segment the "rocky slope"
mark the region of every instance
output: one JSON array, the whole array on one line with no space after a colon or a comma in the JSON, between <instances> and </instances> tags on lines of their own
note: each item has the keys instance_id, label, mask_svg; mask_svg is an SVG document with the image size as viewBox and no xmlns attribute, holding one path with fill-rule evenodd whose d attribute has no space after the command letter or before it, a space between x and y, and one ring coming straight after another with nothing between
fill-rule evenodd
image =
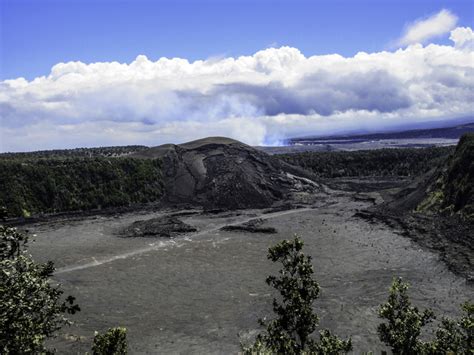
<instances>
[{"instance_id":1,"label":"rocky slope","mask_svg":"<svg viewBox=\"0 0 474 355\"><path fill-rule=\"evenodd\" d=\"M380 208L400 213L411 212L417 212L425 214L429 214L442 215L448 217L455 215L463 219L472 221L474 217L474 134L469 133L462 136L454 152L427 172L413 179L411 183L400 190L395 194L384 204Z\"/></svg>"},{"instance_id":2,"label":"rocky slope","mask_svg":"<svg viewBox=\"0 0 474 355\"><path fill-rule=\"evenodd\" d=\"M389 225L401 227L404 234L423 246L439 253L441 259L445 261L452 270L465 276L469 281L474 282L474 236L472 232L474 228L474 134L467 134L462 137L454 153L441 164L422 176L417 177L410 185L404 187L390 197L382 204L356 214L357 216L371 220L376 219L384 221Z\"/></svg>"},{"instance_id":3,"label":"rocky slope","mask_svg":"<svg viewBox=\"0 0 474 355\"><path fill-rule=\"evenodd\" d=\"M163 163L163 174L165 194L164 201L170 204L183 205L198 205L208 209L224 209L263 208L268 207L279 201L287 199L290 195L300 192L313 192L319 189L318 184L311 180L311 174L267 154L235 140L221 137L212 137L181 144L167 144L132 154L136 158L160 158Z\"/></svg>"},{"instance_id":4,"label":"rocky slope","mask_svg":"<svg viewBox=\"0 0 474 355\"><path fill-rule=\"evenodd\" d=\"M445 168L437 172L435 182L428 186L426 198L422 201L418 207L418 211L427 211L442 212L450 214L456 213L467 219L474 220L474 133L469 133L462 136L454 153L447 163Z\"/></svg>"}]
</instances>

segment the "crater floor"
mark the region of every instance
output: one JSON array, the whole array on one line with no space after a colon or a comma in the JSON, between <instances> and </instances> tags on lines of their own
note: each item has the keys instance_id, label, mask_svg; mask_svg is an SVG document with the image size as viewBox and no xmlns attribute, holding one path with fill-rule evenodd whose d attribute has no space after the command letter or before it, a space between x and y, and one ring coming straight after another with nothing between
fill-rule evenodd
<instances>
[{"instance_id":1,"label":"crater floor","mask_svg":"<svg viewBox=\"0 0 474 355\"><path fill-rule=\"evenodd\" d=\"M75 324L62 330L60 336L51 342L61 354L90 351L94 331L120 325L127 327L130 353L156 353L217 354L238 352L240 339L245 341L259 329L257 318L272 316L271 303L274 292L263 280L278 269L266 257L268 248L279 241L297 234L305 241L305 253L313 256L315 275L322 288L321 295L314 306L321 319L321 325L344 337L352 336L355 353L384 349L376 334L378 305L386 300L392 277L401 276L411 284L410 295L416 306L434 308L437 315L457 316L461 302L474 298L474 288L462 278L449 271L436 254L423 249L384 224L371 223L352 216L360 209L366 208L370 202L353 198L351 194L339 192L321 196L319 202L307 208L267 213L263 210L251 210L205 214L198 211L178 217L183 221L199 230L173 239L135 238L120 238L115 232L135 221L155 217L166 212L132 213L114 217L91 217L80 220L38 224L29 227L31 233L37 234L30 246L31 253L40 261L53 260L58 268L54 278L61 283L66 292L76 297L82 311L71 317ZM242 223L255 218L264 218L263 225L276 228L277 234L245 233L219 230L225 225Z\"/></svg>"}]
</instances>

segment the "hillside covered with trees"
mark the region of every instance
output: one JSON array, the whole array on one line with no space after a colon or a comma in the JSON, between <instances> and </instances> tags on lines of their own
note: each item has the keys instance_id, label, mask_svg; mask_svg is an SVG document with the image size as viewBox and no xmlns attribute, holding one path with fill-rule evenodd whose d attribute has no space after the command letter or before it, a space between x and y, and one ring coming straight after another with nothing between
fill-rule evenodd
<instances>
[{"instance_id":1,"label":"hillside covered with trees","mask_svg":"<svg viewBox=\"0 0 474 355\"><path fill-rule=\"evenodd\" d=\"M149 149L147 146L132 145L130 146L113 146L107 147L85 148L65 149L47 150L28 152L4 153L0 153L0 160L10 160L53 159L83 158L102 157L117 157L126 156L133 153Z\"/></svg>"},{"instance_id":2,"label":"hillside covered with trees","mask_svg":"<svg viewBox=\"0 0 474 355\"><path fill-rule=\"evenodd\" d=\"M317 176L323 178L350 177L379 176L414 176L422 174L441 163L453 152L454 147L432 147L419 149L415 148L370 150L329 152L307 152L277 155L278 157L291 164L299 166L312 172Z\"/></svg>"},{"instance_id":3,"label":"hillside covered with trees","mask_svg":"<svg viewBox=\"0 0 474 355\"><path fill-rule=\"evenodd\" d=\"M163 187L161 169L161 163L158 159L148 160L125 158L107 158L103 157L87 158L74 157L66 159L0 159L0 205L6 206L11 216L23 216L27 217L34 214L97 209L111 207L128 206L132 204L152 202L159 200L163 192Z\"/></svg>"}]
</instances>

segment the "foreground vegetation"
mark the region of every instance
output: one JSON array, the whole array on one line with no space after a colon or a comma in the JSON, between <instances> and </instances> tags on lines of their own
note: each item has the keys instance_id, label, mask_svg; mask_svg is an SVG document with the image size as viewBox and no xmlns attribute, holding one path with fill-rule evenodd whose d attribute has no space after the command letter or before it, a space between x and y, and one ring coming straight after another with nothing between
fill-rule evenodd
<instances>
[{"instance_id":1,"label":"foreground vegetation","mask_svg":"<svg viewBox=\"0 0 474 355\"><path fill-rule=\"evenodd\" d=\"M110 328L103 334L98 333L100 332L95 332L94 340L92 348L92 355L126 355L128 352L128 345L126 336L127 332L127 329L123 327L117 327L115 328Z\"/></svg>"},{"instance_id":2,"label":"foreground vegetation","mask_svg":"<svg viewBox=\"0 0 474 355\"><path fill-rule=\"evenodd\" d=\"M275 288L279 293L279 299L273 298L273 310L276 314L276 318L268 322L260 319L260 324L266 327L265 331L257 336L255 343L249 347L243 347L244 353L249 354L259 353L278 354L302 354L306 353L317 354L332 354L345 353L352 350L351 340L342 340L326 329L320 331L319 341L313 338L312 334L317 327L319 319L313 308L313 302L319 297L320 289L318 282L313 277L313 268L311 262L311 257L303 254L302 250L304 242L296 236L293 240L285 240L269 249L268 257L271 261L282 263L282 268L277 276L269 276L266 280L267 284Z\"/></svg>"},{"instance_id":3,"label":"foreground vegetation","mask_svg":"<svg viewBox=\"0 0 474 355\"><path fill-rule=\"evenodd\" d=\"M0 225L0 325L0 354L36 354L49 352L44 345L46 338L50 337L65 324L70 324L65 314L73 314L80 309L71 296L63 299L63 292L59 286L54 285L49 281L55 268L51 262L43 264L36 263L26 249L28 239L25 234L19 233L16 229ZM1 218L5 218L5 211L1 210Z\"/></svg>"},{"instance_id":4,"label":"foreground vegetation","mask_svg":"<svg viewBox=\"0 0 474 355\"><path fill-rule=\"evenodd\" d=\"M414 176L422 174L437 166L441 163L454 151L454 147L433 147L420 149L414 148L366 150L358 151L330 152L307 152L276 155L280 158L291 164L299 166L312 172L317 176L323 178L350 177L383 176Z\"/></svg>"},{"instance_id":5,"label":"foreground vegetation","mask_svg":"<svg viewBox=\"0 0 474 355\"><path fill-rule=\"evenodd\" d=\"M431 322L435 318L434 313L430 308L422 311L411 305L408 294L409 285L398 278L393 281L387 302L381 305L378 311L379 316L386 321L378 326L378 333L381 341L391 348L392 352L397 355L411 354L434 355L459 354L472 354L474 350L474 304L467 302L461 306L464 314L459 320L455 320L443 317L442 321L435 333L434 339L430 341L421 341L419 338L424 326Z\"/></svg>"},{"instance_id":6,"label":"foreground vegetation","mask_svg":"<svg viewBox=\"0 0 474 355\"><path fill-rule=\"evenodd\" d=\"M128 206L132 204L152 202L159 200L163 192L163 185L161 171L161 162L157 160L145 160L129 158L110 158L98 157L96 158L45 159L34 160L12 159L0 159L0 205L6 206L12 216L22 216L27 217L33 214L98 209L112 207Z\"/></svg>"}]
</instances>

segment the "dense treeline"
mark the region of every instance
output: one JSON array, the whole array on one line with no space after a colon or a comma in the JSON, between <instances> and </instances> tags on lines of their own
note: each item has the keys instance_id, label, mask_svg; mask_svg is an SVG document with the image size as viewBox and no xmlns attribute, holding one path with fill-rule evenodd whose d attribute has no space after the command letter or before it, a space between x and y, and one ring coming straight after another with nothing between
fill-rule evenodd
<instances>
[{"instance_id":1,"label":"dense treeline","mask_svg":"<svg viewBox=\"0 0 474 355\"><path fill-rule=\"evenodd\" d=\"M367 176L414 176L425 172L444 161L448 155L454 151L454 147L431 147L419 149L414 148L396 149L365 150L361 151L327 152L307 152L276 155L280 158L291 164L299 166L311 171L320 177L327 178L356 176L360 177Z\"/></svg>"},{"instance_id":2,"label":"dense treeline","mask_svg":"<svg viewBox=\"0 0 474 355\"><path fill-rule=\"evenodd\" d=\"M6 206L12 216L27 216L31 214L65 211L86 210L110 207L127 206L131 204L156 201L162 196L163 186L161 171L161 162L157 160L147 160L128 158L111 158L98 157L94 158L52 159L29 160L17 159L0 159L0 205Z\"/></svg>"},{"instance_id":3,"label":"dense treeline","mask_svg":"<svg viewBox=\"0 0 474 355\"><path fill-rule=\"evenodd\" d=\"M115 146L107 147L85 148L66 149L56 150L49 150L29 152L9 153L4 153L0 154L0 160L17 160L22 159L26 160L35 159L61 159L78 158L107 157L114 157L125 156L132 153L149 149L147 146L132 145L130 146Z\"/></svg>"}]
</instances>

